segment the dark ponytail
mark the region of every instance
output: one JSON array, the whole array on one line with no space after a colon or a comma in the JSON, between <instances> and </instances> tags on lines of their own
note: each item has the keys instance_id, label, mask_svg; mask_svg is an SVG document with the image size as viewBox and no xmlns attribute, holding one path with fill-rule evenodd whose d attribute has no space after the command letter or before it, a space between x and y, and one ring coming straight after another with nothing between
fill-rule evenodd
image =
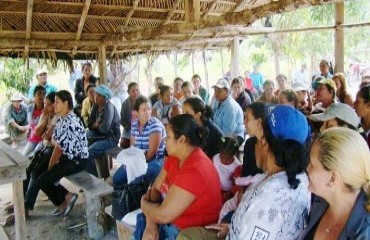
<instances>
[{"instance_id":1,"label":"dark ponytail","mask_svg":"<svg viewBox=\"0 0 370 240\"><path fill-rule=\"evenodd\" d=\"M213 120L213 113L212 108L205 104L203 100L196 97L192 97L185 100L184 105L187 104L189 104L195 113L201 113L201 117L200 118L203 123L207 121L208 120Z\"/></svg>"},{"instance_id":2,"label":"dark ponytail","mask_svg":"<svg viewBox=\"0 0 370 240\"><path fill-rule=\"evenodd\" d=\"M267 120L263 125L264 135L268 143L270 148L273 152L275 157L275 164L280 167L284 168L285 171L288 177L288 183L292 189L296 189L300 183L300 180L296 176L306 171L308 164L308 152L306 146L302 145L298 142L294 140L284 140L278 139L274 137L269 126Z\"/></svg>"},{"instance_id":3,"label":"dark ponytail","mask_svg":"<svg viewBox=\"0 0 370 240\"><path fill-rule=\"evenodd\" d=\"M202 147L204 142L203 142L205 138L205 131L203 127L199 127L193 116L189 114L183 114L172 117L169 122L169 125L174 134L175 139L179 139L182 135L186 137L189 144L190 145L196 147Z\"/></svg>"}]
</instances>

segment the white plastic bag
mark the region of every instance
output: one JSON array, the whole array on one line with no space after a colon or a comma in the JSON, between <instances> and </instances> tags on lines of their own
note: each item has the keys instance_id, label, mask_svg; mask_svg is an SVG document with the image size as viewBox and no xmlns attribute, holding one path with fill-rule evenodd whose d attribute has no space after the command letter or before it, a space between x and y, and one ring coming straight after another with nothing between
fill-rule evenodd
<instances>
[{"instance_id":1,"label":"white plastic bag","mask_svg":"<svg viewBox=\"0 0 370 240\"><path fill-rule=\"evenodd\" d=\"M125 165L127 174L128 183L129 183L138 177L142 176L142 175L146 174L148 166L145 157L143 150L133 146L130 147L130 148L122 150L117 156L117 161L122 164Z\"/></svg>"}]
</instances>

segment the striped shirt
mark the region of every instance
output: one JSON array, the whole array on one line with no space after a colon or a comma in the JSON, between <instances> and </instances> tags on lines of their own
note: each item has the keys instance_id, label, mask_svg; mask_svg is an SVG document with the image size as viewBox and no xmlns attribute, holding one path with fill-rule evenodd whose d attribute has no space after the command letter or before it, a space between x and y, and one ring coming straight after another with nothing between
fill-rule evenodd
<instances>
[{"instance_id":1,"label":"striped shirt","mask_svg":"<svg viewBox=\"0 0 370 240\"><path fill-rule=\"evenodd\" d=\"M156 157L163 157L164 153L164 141L166 137L166 134L164 126L161 122L161 121L154 117L151 117L146 124L145 124L142 132L140 132L139 127L139 120L136 121L132 124L131 129L131 136L135 138L134 139L135 141L134 146L145 151L149 150L149 138L152 133L157 133L157 132L161 133L161 141L158 149L156 155Z\"/></svg>"}]
</instances>

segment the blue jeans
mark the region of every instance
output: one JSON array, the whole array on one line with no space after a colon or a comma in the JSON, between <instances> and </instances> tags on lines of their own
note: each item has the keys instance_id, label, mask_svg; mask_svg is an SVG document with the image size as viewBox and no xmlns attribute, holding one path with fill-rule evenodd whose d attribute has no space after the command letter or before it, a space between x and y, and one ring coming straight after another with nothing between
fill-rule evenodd
<instances>
[{"instance_id":1,"label":"blue jeans","mask_svg":"<svg viewBox=\"0 0 370 240\"><path fill-rule=\"evenodd\" d=\"M180 231L175 225L171 224L160 224L158 225L159 229L159 239L162 240L175 240ZM143 236L144 231L146 227L146 219L144 214L142 213L141 213L137 215L137 221L135 230L134 235L133 234L135 240L141 240Z\"/></svg>"},{"instance_id":2,"label":"blue jeans","mask_svg":"<svg viewBox=\"0 0 370 240\"><path fill-rule=\"evenodd\" d=\"M97 156L104 154L106 150L116 147L118 143L117 141L109 140L103 139L105 140L100 140L96 141L89 146L89 157L85 164L85 170L91 174L97 177L98 177L98 174L97 169L95 164L95 160Z\"/></svg>"},{"instance_id":3,"label":"blue jeans","mask_svg":"<svg viewBox=\"0 0 370 240\"><path fill-rule=\"evenodd\" d=\"M145 175L147 180L151 182L153 182L159 174L161 170L163 163L163 158L161 157L159 158L155 158L152 160L148 162L148 167L147 171ZM127 175L125 167L122 164L117 170L114 174L113 177L113 185L115 189L119 189L123 187L123 185L127 183Z\"/></svg>"}]
</instances>

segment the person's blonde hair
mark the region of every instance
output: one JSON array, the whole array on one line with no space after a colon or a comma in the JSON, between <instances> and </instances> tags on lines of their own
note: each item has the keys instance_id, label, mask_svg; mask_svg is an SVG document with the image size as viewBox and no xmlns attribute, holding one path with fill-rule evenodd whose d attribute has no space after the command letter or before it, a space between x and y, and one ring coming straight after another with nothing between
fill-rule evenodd
<instances>
[{"instance_id":1,"label":"person's blonde hair","mask_svg":"<svg viewBox=\"0 0 370 240\"><path fill-rule=\"evenodd\" d=\"M339 127L335 127L326 130L321 133L314 143L319 145L319 158L324 168L330 171L335 170L339 173L343 181L350 190L355 191L360 190L362 187L368 197L370 192L370 152L367 144L363 137L357 132L347 128ZM368 212L370 209L369 200L368 201L367 206Z\"/></svg>"},{"instance_id":2,"label":"person's blonde hair","mask_svg":"<svg viewBox=\"0 0 370 240\"><path fill-rule=\"evenodd\" d=\"M343 73L339 72L335 74L334 75L332 79L334 80L335 78L339 79L341 86L341 88L339 90L339 94L337 96L341 102L344 102L345 98L348 93L348 91L345 76Z\"/></svg>"}]
</instances>

